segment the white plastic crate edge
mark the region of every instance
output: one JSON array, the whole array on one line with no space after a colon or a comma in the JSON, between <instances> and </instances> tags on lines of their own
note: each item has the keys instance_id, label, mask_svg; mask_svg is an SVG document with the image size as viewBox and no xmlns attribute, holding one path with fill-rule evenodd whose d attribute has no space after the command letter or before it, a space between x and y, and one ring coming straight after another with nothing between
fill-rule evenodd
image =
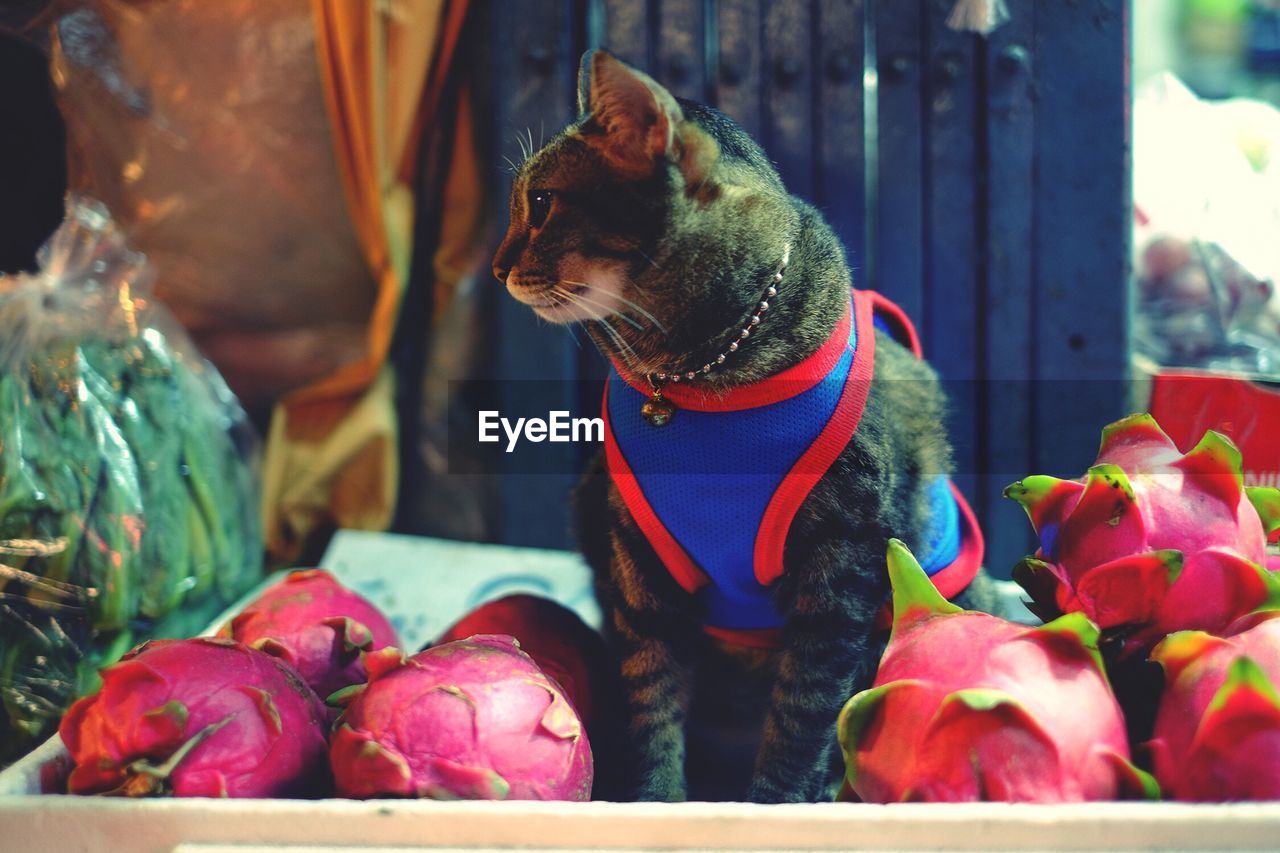
<instances>
[{"instance_id":1,"label":"white plastic crate edge","mask_svg":"<svg viewBox=\"0 0 1280 853\"><path fill-rule=\"evenodd\" d=\"M1229 850L1273 850L1280 825L1280 804L1191 805L1171 803L1103 803L1048 806L989 803L944 805L904 804L886 806L844 803L766 806L740 803L567 803L505 802L217 800L209 799L132 800L60 796L0 799L0 846L14 850L128 850L139 853L181 850L479 849L640 850Z\"/></svg>"},{"instance_id":2,"label":"white plastic crate edge","mask_svg":"<svg viewBox=\"0 0 1280 853\"><path fill-rule=\"evenodd\" d=\"M320 564L347 586L369 599L391 620L406 650L413 653L442 634L454 621L484 603L517 592L536 593L553 599L575 611L588 624L598 629L602 618L592 592L590 573L580 557L572 552L503 546L343 529L335 535ZM66 751L56 735L0 774L0 798L36 794L40 792L40 767ZM269 586L282 578L287 572L276 572L228 608L201 633L209 635Z\"/></svg>"}]
</instances>

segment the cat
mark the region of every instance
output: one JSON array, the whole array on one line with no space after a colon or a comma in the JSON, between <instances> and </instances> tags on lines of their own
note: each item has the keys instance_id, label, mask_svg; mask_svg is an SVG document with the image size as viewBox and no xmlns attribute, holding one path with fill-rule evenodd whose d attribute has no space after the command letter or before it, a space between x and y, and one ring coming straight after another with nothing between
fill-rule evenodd
<instances>
[{"instance_id":1,"label":"cat","mask_svg":"<svg viewBox=\"0 0 1280 853\"><path fill-rule=\"evenodd\" d=\"M883 647L887 541L893 537L967 560L953 597L969 608L991 604L972 517L949 488L950 448L944 430L946 404L934 372L907 347L914 334L891 306L864 291L855 297L841 244L815 207L789 194L761 148L727 117L711 108L675 97L653 79L601 50L584 55L579 80L580 118L521 164L511 192L509 228L494 257L493 272L513 296L547 321L580 324L613 364L605 401L607 447L588 469L575 495L578 536L620 657L626 691L637 800L677 801L688 797L686 729L695 697L719 693L707 683L758 684L762 720L751 766L736 797L760 803L829 799L838 760L833 724L847 698L870 683Z\"/></svg>"}]
</instances>

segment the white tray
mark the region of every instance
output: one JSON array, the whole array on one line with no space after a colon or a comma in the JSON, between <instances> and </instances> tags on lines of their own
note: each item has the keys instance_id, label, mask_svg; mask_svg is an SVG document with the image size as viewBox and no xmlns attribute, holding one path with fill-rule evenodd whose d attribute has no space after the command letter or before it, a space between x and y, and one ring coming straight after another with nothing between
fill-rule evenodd
<instances>
[{"instance_id":1,"label":"white tray","mask_svg":"<svg viewBox=\"0 0 1280 853\"><path fill-rule=\"evenodd\" d=\"M764 806L736 803L638 804L586 803L379 801L324 800L320 801L182 799L133 801L63 796L0 798L0 849L7 851L115 850L142 853L167 851L245 853L264 851L358 849L362 851L418 849L457 850L533 849L544 850L1056 850L1276 850L1280 832L1280 806L1270 804L1215 806L1109 803L1065 806L993 805L895 805L829 804Z\"/></svg>"}]
</instances>

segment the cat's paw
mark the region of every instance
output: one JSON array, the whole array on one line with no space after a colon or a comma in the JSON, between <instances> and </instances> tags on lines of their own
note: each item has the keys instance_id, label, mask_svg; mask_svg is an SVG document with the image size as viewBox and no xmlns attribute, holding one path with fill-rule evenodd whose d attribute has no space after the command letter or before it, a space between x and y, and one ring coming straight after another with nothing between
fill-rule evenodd
<instances>
[{"instance_id":1,"label":"cat's paw","mask_svg":"<svg viewBox=\"0 0 1280 853\"><path fill-rule=\"evenodd\" d=\"M815 801L815 797L808 794L803 786L783 786L772 780L766 778L758 777L753 780L746 793L745 799L749 802L769 804L807 802Z\"/></svg>"},{"instance_id":2,"label":"cat's paw","mask_svg":"<svg viewBox=\"0 0 1280 853\"><path fill-rule=\"evenodd\" d=\"M637 791L635 797L636 801L674 802L684 802L687 798L687 787L682 773L653 773L642 782Z\"/></svg>"}]
</instances>

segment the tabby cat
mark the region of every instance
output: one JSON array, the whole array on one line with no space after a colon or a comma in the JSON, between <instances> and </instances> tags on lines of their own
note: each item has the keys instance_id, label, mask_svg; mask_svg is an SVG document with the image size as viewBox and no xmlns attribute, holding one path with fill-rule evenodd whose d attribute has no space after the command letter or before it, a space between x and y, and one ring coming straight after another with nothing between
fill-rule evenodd
<instances>
[{"instance_id":1,"label":"tabby cat","mask_svg":"<svg viewBox=\"0 0 1280 853\"><path fill-rule=\"evenodd\" d=\"M950 449L942 429L945 403L933 371L897 340L914 335L890 307L865 292L851 299L851 278L838 240L816 209L788 193L762 150L730 119L713 109L674 97L654 80L600 50L584 55L580 80L580 118L519 166L510 202L510 225L492 266L511 294L545 320L581 324L614 365L605 398L607 447L587 473L577 493L578 534L620 655L639 800L686 799L687 722L707 680L760 686L761 722L753 762L730 797L762 802L828 799L833 778L836 715L849 696L868 685L883 647L887 539L898 536L917 550L962 555L968 566L953 593L971 607L986 589L972 543L958 539L977 535L971 517L949 488Z\"/></svg>"}]
</instances>

